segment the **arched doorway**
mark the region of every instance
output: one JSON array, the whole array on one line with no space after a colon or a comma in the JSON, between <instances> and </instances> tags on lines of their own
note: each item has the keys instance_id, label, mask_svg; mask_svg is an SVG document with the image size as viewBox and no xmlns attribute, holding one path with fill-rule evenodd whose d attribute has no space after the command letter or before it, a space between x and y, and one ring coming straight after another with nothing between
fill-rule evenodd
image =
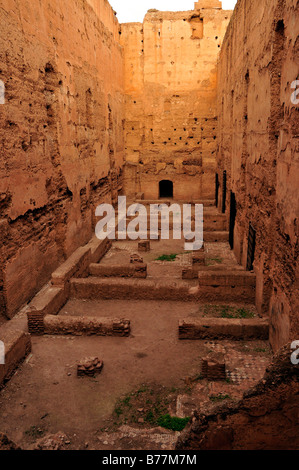
<instances>
[{"instance_id":1,"label":"arched doorway","mask_svg":"<svg viewBox=\"0 0 299 470\"><path fill-rule=\"evenodd\" d=\"M173 182L169 180L163 180L159 182L159 197L162 198L173 198Z\"/></svg>"}]
</instances>

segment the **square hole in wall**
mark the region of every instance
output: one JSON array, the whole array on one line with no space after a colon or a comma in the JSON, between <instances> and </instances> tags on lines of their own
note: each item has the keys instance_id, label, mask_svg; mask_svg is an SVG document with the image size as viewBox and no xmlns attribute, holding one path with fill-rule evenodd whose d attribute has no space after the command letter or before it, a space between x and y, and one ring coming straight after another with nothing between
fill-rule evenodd
<instances>
[{"instance_id":1,"label":"square hole in wall","mask_svg":"<svg viewBox=\"0 0 299 470\"><path fill-rule=\"evenodd\" d=\"M191 38L194 39L202 39L203 37L203 18L199 18L201 17L195 15L191 17L190 22L192 33Z\"/></svg>"}]
</instances>

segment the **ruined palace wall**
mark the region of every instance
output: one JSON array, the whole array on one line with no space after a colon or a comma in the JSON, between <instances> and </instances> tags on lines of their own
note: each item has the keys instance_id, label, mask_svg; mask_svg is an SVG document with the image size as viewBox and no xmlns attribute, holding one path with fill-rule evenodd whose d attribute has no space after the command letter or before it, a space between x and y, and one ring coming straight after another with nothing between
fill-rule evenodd
<instances>
[{"instance_id":1,"label":"ruined palace wall","mask_svg":"<svg viewBox=\"0 0 299 470\"><path fill-rule=\"evenodd\" d=\"M256 246L254 268L257 275L257 306L261 314L270 316L270 333L272 346L276 349L291 339L298 339L299 330L298 317L298 267L298 246L299 224L298 190L299 172L298 149L298 105L291 103L291 83L299 77L298 0L253 0L249 1L239 0L230 23L220 54L218 79L219 144L217 156L219 177L222 184L222 171L227 171L227 213L229 218L230 206L230 189L236 194L237 214L234 235L234 250L240 262L246 267L249 227L250 221L256 231ZM219 206L221 208L222 187L221 183Z\"/></svg>"},{"instance_id":2,"label":"ruined palace wall","mask_svg":"<svg viewBox=\"0 0 299 470\"><path fill-rule=\"evenodd\" d=\"M159 180L170 179L174 184L174 199L185 199L214 198L214 178L216 157L217 133L216 68L217 56L231 15L230 11L208 8L195 11L173 12L162 12L150 9L142 23L121 24L121 42L124 48L126 108L125 149L126 158L125 175L125 193L132 197L139 192L144 192L145 198L154 199L159 198Z\"/></svg>"},{"instance_id":3,"label":"ruined palace wall","mask_svg":"<svg viewBox=\"0 0 299 470\"><path fill-rule=\"evenodd\" d=\"M13 315L19 306L35 293L48 278L53 269L91 236L94 223L94 209L100 202L114 200L121 185L123 154L123 60L122 49L119 43L119 25L114 13L107 0L71 0L66 2L55 0L26 1L2 0L0 12L0 78L6 86L5 104L0 106L0 307L9 317Z\"/></svg>"}]
</instances>

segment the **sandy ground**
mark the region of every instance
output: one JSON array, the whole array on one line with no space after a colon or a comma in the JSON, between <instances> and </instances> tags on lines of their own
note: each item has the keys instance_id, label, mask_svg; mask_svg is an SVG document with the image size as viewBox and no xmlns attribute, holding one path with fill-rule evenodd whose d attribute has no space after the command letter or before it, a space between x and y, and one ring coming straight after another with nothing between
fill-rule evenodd
<instances>
[{"instance_id":1,"label":"sandy ground","mask_svg":"<svg viewBox=\"0 0 299 470\"><path fill-rule=\"evenodd\" d=\"M32 353L0 392L0 430L23 448L29 448L32 443L45 434L61 431L67 435L70 441L69 447L74 449L85 448L87 442L89 448L104 449L122 448L119 443L112 444L98 438L99 432L107 427L107 420L112 417L117 403L121 398L139 388L143 383L184 390L189 377L200 375L201 359L210 350L210 345L203 341L178 341L178 320L186 317L199 315L200 305L190 302L115 300L104 301L76 300L70 299L61 311L59 315L88 315L104 317L124 318L131 320L131 336L127 338L101 337L32 337ZM152 242L152 252L141 254L148 265L149 277L175 279L181 276L182 267L191 264L191 254L184 252L182 242L170 241ZM129 263L130 253L137 253L137 242L124 242L115 242L112 248L101 262L105 264ZM102 374L94 378L76 378L76 365L83 357L98 357L105 362ZM227 244L209 244L206 248L211 263L236 266L236 262ZM156 261L161 254L179 254L174 262ZM135 436L126 446L137 446ZM146 446L140 437L139 447Z\"/></svg>"},{"instance_id":2,"label":"sandy ground","mask_svg":"<svg viewBox=\"0 0 299 470\"><path fill-rule=\"evenodd\" d=\"M32 337L33 353L3 390L0 394L0 429L19 444L30 443L30 435L26 435L32 426L40 427L50 432L56 432L61 430L71 437L73 442L91 441L94 434L102 425L104 420L113 412L116 401L122 396L138 387L141 383L156 382L165 386L183 387L185 376L200 373L200 358L206 349L203 342L181 341L177 340L177 321L192 309L196 310L196 305L174 302L111 301L99 302L69 301L61 313L65 312L73 314L87 313L92 315L126 317L131 318L132 334L129 338L87 337L72 338L66 337ZM105 362L102 374L96 379L77 379L76 374L76 362L87 356L97 356Z\"/></svg>"}]
</instances>

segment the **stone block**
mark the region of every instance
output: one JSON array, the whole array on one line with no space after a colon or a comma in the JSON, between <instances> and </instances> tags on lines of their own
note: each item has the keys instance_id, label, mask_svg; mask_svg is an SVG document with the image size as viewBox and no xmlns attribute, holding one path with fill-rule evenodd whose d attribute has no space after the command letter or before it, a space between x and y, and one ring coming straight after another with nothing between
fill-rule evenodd
<instances>
[{"instance_id":1,"label":"stone block","mask_svg":"<svg viewBox=\"0 0 299 470\"><path fill-rule=\"evenodd\" d=\"M139 263L143 264L143 259L140 255L135 253L130 256L130 263L135 264L137 263L138 265Z\"/></svg>"},{"instance_id":2,"label":"stone block","mask_svg":"<svg viewBox=\"0 0 299 470\"><path fill-rule=\"evenodd\" d=\"M196 319L191 318L179 321L179 339L189 339L193 340L212 339L222 339L245 340L256 340L254 339L268 340L269 336L269 324L268 320L259 318L251 319L202 318Z\"/></svg>"},{"instance_id":3,"label":"stone block","mask_svg":"<svg viewBox=\"0 0 299 470\"><path fill-rule=\"evenodd\" d=\"M202 367L201 371L203 377L208 379L209 381L224 380L226 379L226 368L224 354L220 353L211 353L206 357L202 359Z\"/></svg>"},{"instance_id":4,"label":"stone block","mask_svg":"<svg viewBox=\"0 0 299 470\"><path fill-rule=\"evenodd\" d=\"M47 315L44 319L45 334L52 335L93 336L110 336L125 337L130 335L130 321L123 319L115 319L92 317L87 315L78 317L76 316L57 316Z\"/></svg>"},{"instance_id":5,"label":"stone block","mask_svg":"<svg viewBox=\"0 0 299 470\"><path fill-rule=\"evenodd\" d=\"M86 376L90 377L94 377L96 374L100 374L102 372L103 366L103 361L102 361L98 359L100 358L97 357L93 358L86 358L80 361L78 365L77 366L77 376L80 377Z\"/></svg>"},{"instance_id":6,"label":"stone block","mask_svg":"<svg viewBox=\"0 0 299 470\"><path fill-rule=\"evenodd\" d=\"M148 240L145 240L138 242L138 251L143 252L149 252L150 250L150 241Z\"/></svg>"}]
</instances>

